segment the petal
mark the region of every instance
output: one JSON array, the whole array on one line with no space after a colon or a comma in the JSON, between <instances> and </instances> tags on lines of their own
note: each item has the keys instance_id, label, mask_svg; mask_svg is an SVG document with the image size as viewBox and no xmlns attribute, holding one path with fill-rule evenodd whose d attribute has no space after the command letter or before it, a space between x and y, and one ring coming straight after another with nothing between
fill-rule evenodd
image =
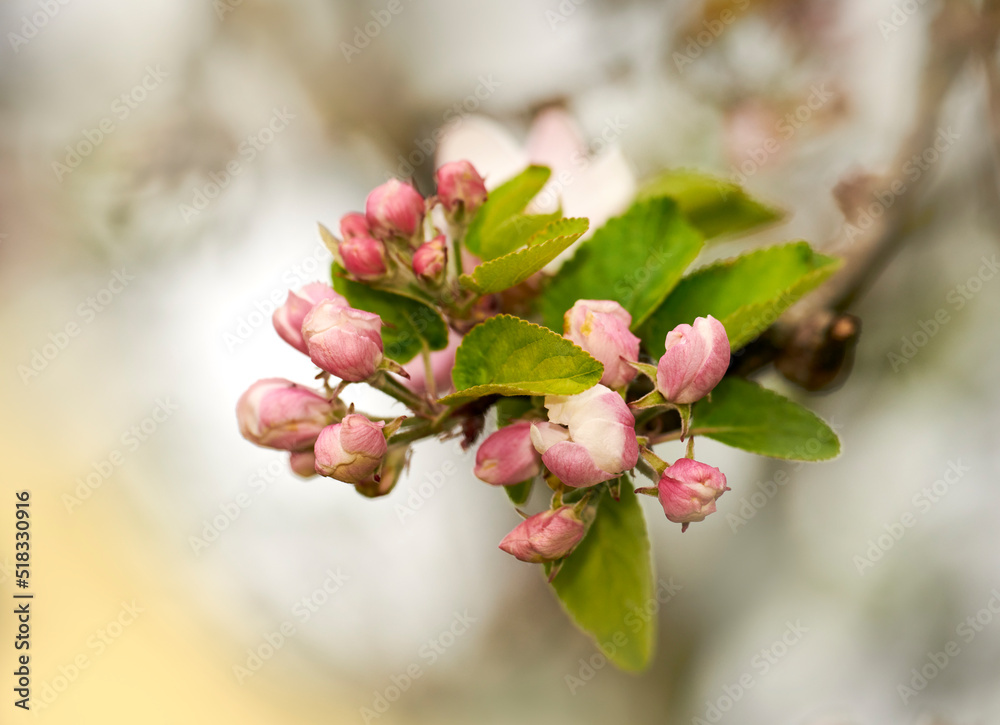
<instances>
[{"instance_id":1,"label":"petal","mask_svg":"<svg viewBox=\"0 0 1000 725\"><path fill-rule=\"evenodd\" d=\"M545 422L540 422L531 424L531 440L537 452L544 454L551 446L563 441L568 441L570 437L568 430L560 426Z\"/></svg>"},{"instance_id":2,"label":"petal","mask_svg":"<svg viewBox=\"0 0 1000 725\"><path fill-rule=\"evenodd\" d=\"M579 163L579 158L585 158L587 150L581 131L569 113L557 107L550 107L537 115L529 131L527 143L527 152L531 162L551 167L554 175L563 170L574 170Z\"/></svg>"},{"instance_id":3,"label":"petal","mask_svg":"<svg viewBox=\"0 0 1000 725\"><path fill-rule=\"evenodd\" d=\"M485 482L494 485L514 485L533 478L540 472L540 456L533 446L531 438L531 424L525 420L500 429L492 434L480 445L476 455L475 475Z\"/></svg>"},{"instance_id":4,"label":"petal","mask_svg":"<svg viewBox=\"0 0 1000 725\"><path fill-rule=\"evenodd\" d=\"M635 177L625 157L618 148L612 148L595 159L575 176L572 184L567 185L562 195L564 215L568 217L585 216L590 219L590 230L597 230L610 218L624 211L632 202L636 193Z\"/></svg>"},{"instance_id":5,"label":"petal","mask_svg":"<svg viewBox=\"0 0 1000 725\"><path fill-rule=\"evenodd\" d=\"M616 477L617 474L606 472L597 467L586 448L578 443L566 441L557 443L549 448L543 455L543 461L550 471L555 475L565 484L572 487L587 487Z\"/></svg>"},{"instance_id":6,"label":"petal","mask_svg":"<svg viewBox=\"0 0 1000 725\"><path fill-rule=\"evenodd\" d=\"M521 172L528 164L527 156L508 132L500 124L481 116L470 115L458 118L446 128L437 150L436 163L438 167L451 161L469 160L483 177L488 189L492 189Z\"/></svg>"}]
</instances>

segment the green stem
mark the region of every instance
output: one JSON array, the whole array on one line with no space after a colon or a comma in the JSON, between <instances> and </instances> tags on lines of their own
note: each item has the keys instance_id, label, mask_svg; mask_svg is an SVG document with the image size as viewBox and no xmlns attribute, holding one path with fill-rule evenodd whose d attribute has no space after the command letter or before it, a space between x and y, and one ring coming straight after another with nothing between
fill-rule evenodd
<instances>
[{"instance_id":1,"label":"green stem","mask_svg":"<svg viewBox=\"0 0 1000 725\"><path fill-rule=\"evenodd\" d=\"M682 436L681 430L674 430L657 435L649 436L648 439L650 445L655 445L660 443L681 440ZM706 427L702 428L691 428L686 434L692 437L699 435L708 435L712 433L725 432L728 430L723 427Z\"/></svg>"},{"instance_id":2,"label":"green stem","mask_svg":"<svg viewBox=\"0 0 1000 725\"><path fill-rule=\"evenodd\" d=\"M453 242L454 279L456 280L463 274L462 259L462 252L461 248L465 233L465 225L453 224L450 230Z\"/></svg>"},{"instance_id":3,"label":"green stem","mask_svg":"<svg viewBox=\"0 0 1000 725\"><path fill-rule=\"evenodd\" d=\"M432 366L429 348L425 342L422 347L421 351L421 355L423 362L425 378L425 387L431 399L437 399L436 384Z\"/></svg>"},{"instance_id":4,"label":"green stem","mask_svg":"<svg viewBox=\"0 0 1000 725\"><path fill-rule=\"evenodd\" d=\"M644 446L639 450L643 459L647 463L660 475L662 475L668 464L657 456L650 448Z\"/></svg>"},{"instance_id":5,"label":"green stem","mask_svg":"<svg viewBox=\"0 0 1000 725\"><path fill-rule=\"evenodd\" d=\"M421 421L425 425L415 426L407 429L403 428L391 437L392 444L401 443L410 443L436 434L435 426L428 421Z\"/></svg>"},{"instance_id":6,"label":"green stem","mask_svg":"<svg viewBox=\"0 0 1000 725\"><path fill-rule=\"evenodd\" d=\"M370 383L372 386L402 403L418 414L427 416L427 402L404 385L390 376L389 374L384 373Z\"/></svg>"}]
</instances>

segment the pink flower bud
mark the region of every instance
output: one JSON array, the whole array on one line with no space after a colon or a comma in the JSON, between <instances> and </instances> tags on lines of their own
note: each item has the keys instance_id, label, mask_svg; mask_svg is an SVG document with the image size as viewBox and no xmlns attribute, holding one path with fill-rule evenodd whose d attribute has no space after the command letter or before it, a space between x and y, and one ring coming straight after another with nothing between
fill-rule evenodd
<instances>
[{"instance_id":1,"label":"pink flower bud","mask_svg":"<svg viewBox=\"0 0 1000 725\"><path fill-rule=\"evenodd\" d=\"M525 519L501 541L499 548L522 561L535 563L556 560L567 556L579 543L585 535L585 525L571 506L566 505L554 510L548 510Z\"/></svg>"},{"instance_id":2,"label":"pink flower bud","mask_svg":"<svg viewBox=\"0 0 1000 725\"><path fill-rule=\"evenodd\" d=\"M638 372L621 359L623 358L634 362L638 360L640 339L629 331L632 320L631 315L617 302L605 300L578 300L564 316L564 336L582 348L605 366L600 383L612 389L618 389L630 383Z\"/></svg>"},{"instance_id":3,"label":"pink flower bud","mask_svg":"<svg viewBox=\"0 0 1000 725\"><path fill-rule=\"evenodd\" d=\"M478 209L487 199L487 191L483 179L470 162L465 160L461 160L444 164L436 171L437 190L438 196L447 211L454 213L461 203L465 213L470 215Z\"/></svg>"},{"instance_id":4,"label":"pink flower bud","mask_svg":"<svg viewBox=\"0 0 1000 725\"><path fill-rule=\"evenodd\" d=\"M281 338L293 347L303 353L308 354L307 346L302 334L302 325L306 316L317 303L327 298L342 306L348 306L347 300L334 291L330 286L319 282L306 285L296 292L289 291L286 302L273 313L272 322L276 331Z\"/></svg>"},{"instance_id":5,"label":"pink flower bud","mask_svg":"<svg viewBox=\"0 0 1000 725\"><path fill-rule=\"evenodd\" d=\"M730 361L730 346L724 326L714 317L697 318L692 325L680 324L667 334L665 341L666 352L658 361L656 387L669 402L680 404L694 403L709 393L724 377Z\"/></svg>"},{"instance_id":6,"label":"pink flower bud","mask_svg":"<svg viewBox=\"0 0 1000 725\"><path fill-rule=\"evenodd\" d=\"M447 258L446 240L444 235L439 235L432 240L421 245L414 253L412 264L414 273L419 277L427 280L436 281L440 279L445 269Z\"/></svg>"},{"instance_id":7,"label":"pink flower bud","mask_svg":"<svg viewBox=\"0 0 1000 725\"><path fill-rule=\"evenodd\" d=\"M314 450L310 449L305 451L293 451L290 455L290 460L289 462L291 470L297 475L304 478L308 478L316 475L315 464L315 455Z\"/></svg>"},{"instance_id":8,"label":"pink flower bud","mask_svg":"<svg viewBox=\"0 0 1000 725\"><path fill-rule=\"evenodd\" d=\"M383 345L380 332L382 323L378 315L349 307L342 307L326 299L316 305L305 318L302 330L311 360L322 369L346 381L357 382L369 379L375 374L383 358Z\"/></svg>"},{"instance_id":9,"label":"pink flower bud","mask_svg":"<svg viewBox=\"0 0 1000 725\"><path fill-rule=\"evenodd\" d=\"M390 445L382 461L382 465L377 477L355 484L355 490L360 494L369 498L377 498L390 494L408 466L408 445Z\"/></svg>"},{"instance_id":10,"label":"pink flower bud","mask_svg":"<svg viewBox=\"0 0 1000 725\"><path fill-rule=\"evenodd\" d=\"M241 396L237 404L237 414L240 431L244 438L260 446L293 451L306 450L310 448L320 433L334 418L332 403L310 389L280 378L258 380Z\"/></svg>"},{"instance_id":11,"label":"pink flower bud","mask_svg":"<svg viewBox=\"0 0 1000 725\"><path fill-rule=\"evenodd\" d=\"M531 423L527 421L520 421L500 429L488 437L478 448L474 473L480 480L493 485L514 485L533 478L541 472L541 456L535 449L531 440Z\"/></svg>"},{"instance_id":12,"label":"pink flower bud","mask_svg":"<svg viewBox=\"0 0 1000 725\"><path fill-rule=\"evenodd\" d=\"M352 212L343 216L340 221L340 230L342 239L346 241L360 236L371 236L371 231L365 215L356 212Z\"/></svg>"},{"instance_id":13,"label":"pink flower bud","mask_svg":"<svg viewBox=\"0 0 1000 725\"><path fill-rule=\"evenodd\" d=\"M357 235L345 239L341 242L338 249L346 270L355 277L362 280L374 280L384 275L386 271L385 254L385 246L383 242L367 235Z\"/></svg>"},{"instance_id":14,"label":"pink flower bud","mask_svg":"<svg viewBox=\"0 0 1000 725\"><path fill-rule=\"evenodd\" d=\"M728 489L725 475L718 469L687 458L681 458L672 465L666 468L658 483L658 497L667 519L675 523L682 523L685 530L689 523L702 521L710 514L716 511L716 500Z\"/></svg>"},{"instance_id":15,"label":"pink flower bud","mask_svg":"<svg viewBox=\"0 0 1000 725\"><path fill-rule=\"evenodd\" d=\"M382 430L384 422L371 422L362 414L348 414L341 423L324 428L315 444L316 471L321 474L347 483L360 484L370 483L377 480L376 474L388 449Z\"/></svg>"},{"instance_id":16,"label":"pink flower bud","mask_svg":"<svg viewBox=\"0 0 1000 725\"><path fill-rule=\"evenodd\" d=\"M635 466L639 456L634 417L619 394L599 384L584 392L573 396L546 396L545 403L550 421L557 424L546 429L533 424L531 434L533 443L547 468L565 484L574 487L586 487L614 478Z\"/></svg>"},{"instance_id":17,"label":"pink flower bud","mask_svg":"<svg viewBox=\"0 0 1000 725\"><path fill-rule=\"evenodd\" d=\"M411 185L392 179L373 190L369 195L366 202L366 219L374 235L382 239L387 239L393 236L411 237L419 228L423 218L425 205L424 199Z\"/></svg>"}]
</instances>

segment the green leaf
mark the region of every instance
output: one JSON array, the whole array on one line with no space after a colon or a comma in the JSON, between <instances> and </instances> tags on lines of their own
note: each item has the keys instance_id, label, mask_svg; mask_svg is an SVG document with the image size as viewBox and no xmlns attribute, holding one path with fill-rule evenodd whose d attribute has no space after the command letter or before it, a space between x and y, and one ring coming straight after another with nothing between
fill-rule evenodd
<instances>
[{"instance_id":1,"label":"green leaf","mask_svg":"<svg viewBox=\"0 0 1000 725\"><path fill-rule=\"evenodd\" d=\"M504 290L519 284L541 269L574 242L587 231L589 224L588 219L563 219L548 224L545 228L533 235L528 241L528 246L477 266L470 275L462 275L461 280L463 286L481 294L490 294Z\"/></svg>"},{"instance_id":2,"label":"green leaf","mask_svg":"<svg viewBox=\"0 0 1000 725\"><path fill-rule=\"evenodd\" d=\"M516 506L521 506L525 504L530 496L535 479L530 479L519 484L512 485L503 487L510 501Z\"/></svg>"},{"instance_id":3,"label":"green leaf","mask_svg":"<svg viewBox=\"0 0 1000 725\"><path fill-rule=\"evenodd\" d=\"M753 229L777 222L784 217L784 213L780 210L750 198L741 187L726 180L693 170L681 169L666 172L643 186L638 193L638 199L665 197L674 199L685 217L707 238L745 233Z\"/></svg>"},{"instance_id":4,"label":"green leaf","mask_svg":"<svg viewBox=\"0 0 1000 725\"><path fill-rule=\"evenodd\" d=\"M725 327L733 350L741 348L773 323L777 317L807 292L815 288L839 267L840 260L817 253L806 242L797 242L763 249L704 267L685 277L673 292L651 317L640 333L647 350L655 357L663 355L666 334L680 323L691 324L696 317L710 315L721 321Z\"/></svg>"},{"instance_id":5,"label":"green leaf","mask_svg":"<svg viewBox=\"0 0 1000 725\"><path fill-rule=\"evenodd\" d=\"M498 247L502 247L503 241L510 232L499 229L516 216L520 214L546 183L551 173L547 167L537 166L529 166L524 172L502 184L490 193L487 200L478 211L470 224L465 237L465 246L476 255L483 256L485 252L492 252L493 238L499 235L502 239L496 242ZM497 256L506 253L510 249L497 252Z\"/></svg>"},{"instance_id":6,"label":"green leaf","mask_svg":"<svg viewBox=\"0 0 1000 725\"><path fill-rule=\"evenodd\" d=\"M383 320L382 336L385 356L397 362L405 363L414 358L426 344L430 350L442 350L448 345L448 330L445 321L434 309L414 299L370 287L342 276L346 273L335 265L333 273L333 285L336 291L343 295L353 307L378 314Z\"/></svg>"},{"instance_id":7,"label":"green leaf","mask_svg":"<svg viewBox=\"0 0 1000 725\"><path fill-rule=\"evenodd\" d=\"M655 602L653 573L649 543L643 514L630 482L623 476L620 489L620 500L616 502L603 486L595 519L583 541L565 561L551 584L562 604L579 628L591 636L598 647L608 642L615 647L604 654L623 670L640 671L648 665L652 656L655 638L656 618L649 616L646 607Z\"/></svg>"},{"instance_id":8,"label":"green leaf","mask_svg":"<svg viewBox=\"0 0 1000 725\"><path fill-rule=\"evenodd\" d=\"M662 302L678 282L684 270L695 258L704 244L700 234L684 220L673 201L665 198L657 198L635 204L622 216L612 219L579 247L574 257L565 264L544 290L542 297L542 313L546 326L561 332L563 325L563 315L579 299L608 299L620 302L633 316L632 328L637 329Z\"/></svg>"},{"instance_id":9,"label":"green leaf","mask_svg":"<svg viewBox=\"0 0 1000 725\"><path fill-rule=\"evenodd\" d=\"M526 214L516 214L500 224L488 235L483 238L480 255L482 259L487 261L495 259L523 246L531 237L549 224L563 217L560 210L549 214L530 215Z\"/></svg>"},{"instance_id":10,"label":"green leaf","mask_svg":"<svg viewBox=\"0 0 1000 725\"><path fill-rule=\"evenodd\" d=\"M509 315L497 315L474 327L464 338L456 353L456 361L452 374L455 392L440 400L449 404L493 394L509 396L530 395L574 395L596 385L603 373L603 365L570 341L542 327Z\"/></svg>"},{"instance_id":11,"label":"green leaf","mask_svg":"<svg viewBox=\"0 0 1000 725\"><path fill-rule=\"evenodd\" d=\"M540 401L536 406L536 401L528 396L510 396L498 398L495 405L497 416L497 424L498 428L504 427L521 418L530 411L534 409L540 408Z\"/></svg>"},{"instance_id":12,"label":"green leaf","mask_svg":"<svg viewBox=\"0 0 1000 725\"><path fill-rule=\"evenodd\" d=\"M804 407L751 381L726 377L711 393L711 400L705 399L694 405L692 434L701 434L725 444L761 455L790 460L815 461L831 459L840 454L840 442L834 431L820 418Z\"/></svg>"}]
</instances>

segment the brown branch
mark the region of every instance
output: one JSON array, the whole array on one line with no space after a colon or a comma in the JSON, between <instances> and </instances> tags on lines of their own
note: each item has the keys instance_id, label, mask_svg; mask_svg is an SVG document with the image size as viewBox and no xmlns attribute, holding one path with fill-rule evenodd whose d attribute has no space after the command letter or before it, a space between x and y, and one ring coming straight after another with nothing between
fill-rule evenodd
<instances>
[{"instance_id":1,"label":"brown branch","mask_svg":"<svg viewBox=\"0 0 1000 725\"><path fill-rule=\"evenodd\" d=\"M903 244L920 212L921 193L931 175L928 171L912 181L906 174L914 159L933 147L942 130L940 126L941 109L956 79L974 53L996 47L1000 2L989 0L981 14L965 1L946 3L932 25L931 47L924 71L915 127L907 136L885 174L858 174L840 183L834 193L847 222L828 249L844 259L843 266L828 282L787 311L763 337L750 345L734 366L734 372L747 375L772 361L784 376L811 391L829 387L849 368L861 323L847 311L878 277ZM878 204L883 212L862 231L856 224L863 210ZM892 204L881 202L875 192L884 199L891 196Z\"/></svg>"}]
</instances>

